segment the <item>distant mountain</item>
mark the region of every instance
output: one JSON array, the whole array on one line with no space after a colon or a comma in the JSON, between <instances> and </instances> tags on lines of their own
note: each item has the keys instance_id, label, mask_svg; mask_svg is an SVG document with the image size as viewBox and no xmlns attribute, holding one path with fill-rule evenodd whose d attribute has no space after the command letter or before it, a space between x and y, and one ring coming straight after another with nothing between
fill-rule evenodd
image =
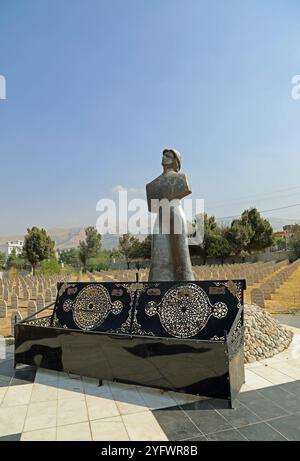
<instances>
[{"instance_id":1,"label":"distant mountain","mask_svg":"<svg viewBox=\"0 0 300 461\"><path fill-rule=\"evenodd\" d=\"M79 246L79 241L84 240L85 236L84 228L56 228L47 230L48 233L55 243L56 248L63 250L71 248L75 248ZM118 246L118 240L119 240L117 235L104 235L102 238L102 247L106 249L111 249ZM8 236L0 236L0 246L4 245L8 241L24 240L24 235L10 235Z\"/></svg>"},{"instance_id":2,"label":"distant mountain","mask_svg":"<svg viewBox=\"0 0 300 461\"><path fill-rule=\"evenodd\" d=\"M76 227L74 228L55 228L47 230L48 233L55 243L57 249L65 250L63 249L75 248L79 246L79 241L85 238L84 227ZM270 222L275 232L276 231L282 230L283 226L287 224L300 224L300 220L295 220L280 218L266 217ZM111 249L117 247L119 242L119 236L117 235L108 234L102 236L102 247L105 249ZM4 245L8 241L24 240L24 235L10 235L8 236L0 236L0 246ZM217 220L218 223L224 225L230 225L232 219L222 220ZM145 238L141 235L136 235L141 241Z\"/></svg>"}]
</instances>

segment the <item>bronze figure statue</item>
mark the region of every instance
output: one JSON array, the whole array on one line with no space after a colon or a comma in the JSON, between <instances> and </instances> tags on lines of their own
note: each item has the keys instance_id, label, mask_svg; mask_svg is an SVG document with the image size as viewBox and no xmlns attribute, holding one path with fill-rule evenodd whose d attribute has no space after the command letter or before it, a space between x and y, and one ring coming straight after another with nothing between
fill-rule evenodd
<instances>
[{"instance_id":1,"label":"bronze figure statue","mask_svg":"<svg viewBox=\"0 0 300 461\"><path fill-rule=\"evenodd\" d=\"M149 281L190 281L194 280L188 245L187 224L183 209L180 200L188 195L192 193L186 173L180 173L181 165L181 156L179 152L173 149L164 149L162 160L163 172L161 175L146 186L148 205L149 211L157 214L156 220L153 231L151 255L151 264L149 276Z\"/></svg>"}]
</instances>

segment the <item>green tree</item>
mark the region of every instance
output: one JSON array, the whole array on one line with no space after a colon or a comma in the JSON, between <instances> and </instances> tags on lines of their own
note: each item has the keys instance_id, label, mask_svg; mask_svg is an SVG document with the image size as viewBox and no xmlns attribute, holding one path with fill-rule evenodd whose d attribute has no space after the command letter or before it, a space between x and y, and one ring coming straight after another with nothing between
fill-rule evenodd
<instances>
[{"instance_id":1,"label":"green tree","mask_svg":"<svg viewBox=\"0 0 300 461\"><path fill-rule=\"evenodd\" d=\"M241 216L241 221L245 226L249 226L251 230L251 235L250 240L246 247L246 250L249 254L263 250L272 246L274 242L273 233L273 229L271 225L268 220L263 218L260 214L256 208L252 208L243 212Z\"/></svg>"},{"instance_id":2,"label":"green tree","mask_svg":"<svg viewBox=\"0 0 300 461\"><path fill-rule=\"evenodd\" d=\"M5 265L7 258L5 253L0 251L0 268L1 268Z\"/></svg>"},{"instance_id":3,"label":"green tree","mask_svg":"<svg viewBox=\"0 0 300 461\"><path fill-rule=\"evenodd\" d=\"M7 260L6 264L6 268L9 269L14 268L18 270L21 270L26 268L26 264L28 264L25 259L17 255L16 251L17 250L13 249L10 255Z\"/></svg>"},{"instance_id":4,"label":"green tree","mask_svg":"<svg viewBox=\"0 0 300 461\"><path fill-rule=\"evenodd\" d=\"M222 266L226 258L230 256L232 249L229 241L227 237L228 228L215 227L213 235L212 233L210 240L210 244L208 248L208 257L219 258L221 261Z\"/></svg>"},{"instance_id":5,"label":"green tree","mask_svg":"<svg viewBox=\"0 0 300 461\"><path fill-rule=\"evenodd\" d=\"M140 241L135 237L129 234L125 234L119 238L119 248L120 252L124 257L126 261L127 267L129 270L130 266L130 262L137 257L138 250Z\"/></svg>"},{"instance_id":6,"label":"green tree","mask_svg":"<svg viewBox=\"0 0 300 461\"><path fill-rule=\"evenodd\" d=\"M27 234L25 238L23 250L23 255L30 263L33 269L33 274L35 275L37 265L44 260L49 259L55 257L54 250L54 243L44 229L40 229L36 227L32 227L32 229L27 229Z\"/></svg>"},{"instance_id":7,"label":"green tree","mask_svg":"<svg viewBox=\"0 0 300 461\"><path fill-rule=\"evenodd\" d=\"M62 250L60 253L59 259L61 263L72 266L74 268L79 268L80 264L79 249L75 248L69 248L71 249Z\"/></svg>"},{"instance_id":8,"label":"green tree","mask_svg":"<svg viewBox=\"0 0 300 461\"><path fill-rule=\"evenodd\" d=\"M274 245L275 245L277 250L279 251L286 250L287 248L287 242L286 238L279 236L274 238Z\"/></svg>"},{"instance_id":9,"label":"green tree","mask_svg":"<svg viewBox=\"0 0 300 461\"><path fill-rule=\"evenodd\" d=\"M208 257L209 256L210 248L214 238L215 233L217 228L217 224L214 216L209 217L206 212L204 215L204 234L202 243L199 246L198 251L203 261L204 266L205 265Z\"/></svg>"},{"instance_id":10,"label":"green tree","mask_svg":"<svg viewBox=\"0 0 300 461\"><path fill-rule=\"evenodd\" d=\"M241 256L244 258L248 253L247 249L252 237L252 230L248 222L244 222L240 219L236 219L232 221L230 228L226 231L226 237L230 245L233 254L237 256Z\"/></svg>"},{"instance_id":11,"label":"green tree","mask_svg":"<svg viewBox=\"0 0 300 461\"><path fill-rule=\"evenodd\" d=\"M137 241L134 246L133 248L132 255L133 258L142 259L150 259L151 257L152 236L153 235L149 235L142 241Z\"/></svg>"},{"instance_id":12,"label":"green tree","mask_svg":"<svg viewBox=\"0 0 300 461\"><path fill-rule=\"evenodd\" d=\"M87 264L87 269L91 272L95 271L108 270L110 266L111 258L111 252L107 250L101 250L96 256L88 259Z\"/></svg>"},{"instance_id":13,"label":"green tree","mask_svg":"<svg viewBox=\"0 0 300 461\"><path fill-rule=\"evenodd\" d=\"M292 236L289 239L289 247L292 253L292 259L295 260L299 258L300 258L300 227L299 225L295 225L292 230L293 232Z\"/></svg>"},{"instance_id":14,"label":"green tree","mask_svg":"<svg viewBox=\"0 0 300 461\"><path fill-rule=\"evenodd\" d=\"M50 259L48 259L41 262L37 271L37 273L45 275L51 275L55 274L60 273L62 269L60 264L55 257Z\"/></svg>"},{"instance_id":15,"label":"green tree","mask_svg":"<svg viewBox=\"0 0 300 461\"><path fill-rule=\"evenodd\" d=\"M82 264L84 272L85 270L86 272L88 260L91 258L94 258L98 256L100 252L101 248L101 235L97 231L95 227L90 226L85 229L85 240L79 242L79 258Z\"/></svg>"}]
</instances>

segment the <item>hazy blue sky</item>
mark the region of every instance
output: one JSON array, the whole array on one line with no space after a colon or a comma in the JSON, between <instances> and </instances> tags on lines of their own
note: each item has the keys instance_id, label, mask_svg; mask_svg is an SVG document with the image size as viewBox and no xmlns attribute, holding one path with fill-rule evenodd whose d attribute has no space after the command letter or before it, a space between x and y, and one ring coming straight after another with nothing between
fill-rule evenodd
<instances>
[{"instance_id":1,"label":"hazy blue sky","mask_svg":"<svg viewBox=\"0 0 300 461\"><path fill-rule=\"evenodd\" d=\"M206 211L219 217L237 214L248 206L255 205L262 210L300 203L300 102L291 98L291 78L300 72L300 0L11 0L0 0L0 74L5 76L7 84L7 100L0 100L0 235L22 232L29 226L66 227L95 223L99 213L95 211L96 202L103 197L113 197L112 188L117 185L139 189L159 174L162 149L167 146L176 147L183 154L183 170L190 175L194 196L206 199ZM267 215L300 219L300 207L273 212Z\"/></svg>"}]
</instances>

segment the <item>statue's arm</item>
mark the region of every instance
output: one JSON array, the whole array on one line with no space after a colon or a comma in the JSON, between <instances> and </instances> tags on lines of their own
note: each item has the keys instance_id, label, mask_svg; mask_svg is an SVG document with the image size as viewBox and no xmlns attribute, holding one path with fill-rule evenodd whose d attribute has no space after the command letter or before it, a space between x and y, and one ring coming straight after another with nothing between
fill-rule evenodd
<instances>
[{"instance_id":1,"label":"statue's arm","mask_svg":"<svg viewBox=\"0 0 300 461\"><path fill-rule=\"evenodd\" d=\"M189 179L186 173L181 173L182 185L182 189L183 195L184 197L191 194L192 192L192 191Z\"/></svg>"}]
</instances>

